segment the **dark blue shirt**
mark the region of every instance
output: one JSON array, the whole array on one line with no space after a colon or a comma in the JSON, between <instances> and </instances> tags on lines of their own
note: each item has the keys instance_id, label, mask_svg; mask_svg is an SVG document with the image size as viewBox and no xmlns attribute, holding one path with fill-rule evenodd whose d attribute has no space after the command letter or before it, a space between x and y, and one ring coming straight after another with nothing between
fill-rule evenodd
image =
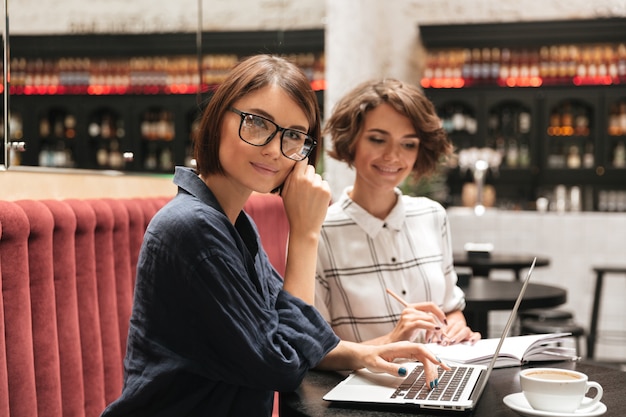
<instances>
[{"instance_id":1,"label":"dark blue shirt","mask_svg":"<svg viewBox=\"0 0 626 417\"><path fill-rule=\"evenodd\" d=\"M102 416L171 416L250 417L271 415L274 391L288 391L297 388L307 371L316 365L338 343L338 339L315 308L282 290L282 279L272 266L261 244L255 225L246 213L242 211L233 227L210 190L193 170L177 167L174 179L179 188L177 196L156 214L147 229L140 253L125 363L125 379L122 395L106 409Z\"/></svg>"}]
</instances>

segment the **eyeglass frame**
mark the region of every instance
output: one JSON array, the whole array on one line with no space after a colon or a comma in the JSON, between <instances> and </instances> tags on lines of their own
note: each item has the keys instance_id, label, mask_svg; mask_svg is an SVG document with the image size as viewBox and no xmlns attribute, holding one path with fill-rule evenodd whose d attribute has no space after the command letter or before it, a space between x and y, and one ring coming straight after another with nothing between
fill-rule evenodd
<instances>
[{"instance_id":1,"label":"eyeglass frame","mask_svg":"<svg viewBox=\"0 0 626 417\"><path fill-rule=\"evenodd\" d=\"M280 131L280 146L281 154L287 158L296 161L301 161L307 158L315 148L317 145L317 140L313 137L306 133L298 130L282 127L273 121L263 116L239 110L231 106L228 110L240 116L240 122L238 132L238 134L241 140L250 145L260 147L269 144ZM257 117L275 126L275 132L271 133L264 143L258 144L252 143L243 138L241 132L244 121L247 116L252 116ZM312 144L306 154L300 159L295 159L285 154L283 146L284 135L286 131L292 131L304 135L312 141Z\"/></svg>"}]
</instances>

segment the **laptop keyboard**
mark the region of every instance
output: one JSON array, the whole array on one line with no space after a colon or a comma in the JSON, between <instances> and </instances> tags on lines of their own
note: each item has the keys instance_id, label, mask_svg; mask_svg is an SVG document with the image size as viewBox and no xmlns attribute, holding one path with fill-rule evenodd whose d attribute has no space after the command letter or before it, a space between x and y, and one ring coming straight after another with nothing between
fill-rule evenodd
<instances>
[{"instance_id":1,"label":"laptop keyboard","mask_svg":"<svg viewBox=\"0 0 626 417\"><path fill-rule=\"evenodd\" d=\"M445 371L440 375L438 387L431 390L426 384L426 379L422 366L417 366L405 379L391 396L391 398L399 398L423 400L457 401L464 389L471 374L471 368L460 366L452 367L451 371Z\"/></svg>"}]
</instances>

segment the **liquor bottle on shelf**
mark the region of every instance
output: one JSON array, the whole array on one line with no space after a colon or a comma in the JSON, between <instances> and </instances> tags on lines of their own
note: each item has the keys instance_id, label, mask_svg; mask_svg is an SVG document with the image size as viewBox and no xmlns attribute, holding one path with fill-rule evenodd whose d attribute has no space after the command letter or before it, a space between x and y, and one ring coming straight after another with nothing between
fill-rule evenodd
<instances>
[{"instance_id":1,"label":"liquor bottle on shelf","mask_svg":"<svg viewBox=\"0 0 626 417\"><path fill-rule=\"evenodd\" d=\"M560 115L558 109L554 108L550 114L549 121L548 131L547 132L549 136L560 136L561 120Z\"/></svg>"},{"instance_id":2,"label":"liquor bottle on shelf","mask_svg":"<svg viewBox=\"0 0 626 417\"><path fill-rule=\"evenodd\" d=\"M495 82L497 81L500 75L501 49L494 47L491 51L490 77L491 80Z\"/></svg>"},{"instance_id":3,"label":"liquor bottle on shelf","mask_svg":"<svg viewBox=\"0 0 626 417\"><path fill-rule=\"evenodd\" d=\"M154 109L144 112L140 124L141 136L143 140L154 141L170 141L174 139L175 133L174 114L170 111L159 109Z\"/></svg>"},{"instance_id":4,"label":"liquor bottle on shelf","mask_svg":"<svg viewBox=\"0 0 626 417\"><path fill-rule=\"evenodd\" d=\"M563 45L557 46L556 59L557 77L560 82L565 82L568 78L570 76L569 71L569 55L567 46Z\"/></svg>"},{"instance_id":5,"label":"liquor bottle on shelf","mask_svg":"<svg viewBox=\"0 0 626 417\"><path fill-rule=\"evenodd\" d=\"M488 118L487 135L487 145L498 152L505 167L512 168L528 168L530 164L529 136L532 122L530 110L521 103L511 101L507 101L498 104L490 109Z\"/></svg>"},{"instance_id":6,"label":"liquor bottle on shelf","mask_svg":"<svg viewBox=\"0 0 626 417\"><path fill-rule=\"evenodd\" d=\"M200 119L195 111L188 114L189 126L189 136L185 151L185 155L184 164L187 167L196 168L196 162L194 158L194 147L195 137L199 129Z\"/></svg>"},{"instance_id":7,"label":"liquor bottle on shelf","mask_svg":"<svg viewBox=\"0 0 626 417\"><path fill-rule=\"evenodd\" d=\"M154 120L154 113L150 111L146 111L142 116L140 123L140 132L142 140L154 140L156 137L154 126L155 125Z\"/></svg>"},{"instance_id":8,"label":"liquor bottle on shelf","mask_svg":"<svg viewBox=\"0 0 626 417\"><path fill-rule=\"evenodd\" d=\"M192 168L196 168L197 167L195 158L193 157L194 153L192 145L188 145L186 148L184 164L184 166Z\"/></svg>"},{"instance_id":9,"label":"liquor bottle on shelf","mask_svg":"<svg viewBox=\"0 0 626 417\"><path fill-rule=\"evenodd\" d=\"M76 119L75 115L63 109L57 108L52 108L43 114L39 120L39 158L38 156L39 165L50 167L74 167L74 143L76 136Z\"/></svg>"},{"instance_id":10,"label":"liquor bottle on shelf","mask_svg":"<svg viewBox=\"0 0 626 417\"><path fill-rule=\"evenodd\" d=\"M560 125L561 131L563 136L572 136L574 131L573 126L573 115L571 103L567 102L563 106L561 112Z\"/></svg>"},{"instance_id":11,"label":"liquor bottle on shelf","mask_svg":"<svg viewBox=\"0 0 626 417\"><path fill-rule=\"evenodd\" d=\"M521 51L512 48L511 53L509 72L509 76L510 80L507 85L513 86L516 85L521 77Z\"/></svg>"},{"instance_id":12,"label":"liquor bottle on shelf","mask_svg":"<svg viewBox=\"0 0 626 417\"><path fill-rule=\"evenodd\" d=\"M550 48L547 46L541 46L538 53L539 57L539 75L544 81L548 81L550 74Z\"/></svg>"},{"instance_id":13,"label":"liquor bottle on shelf","mask_svg":"<svg viewBox=\"0 0 626 417\"><path fill-rule=\"evenodd\" d=\"M616 135L626 135L626 100L622 100L617 106L616 115L616 124L618 127Z\"/></svg>"},{"instance_id":14,"label":"liquor bottle on shelf","mask_svg":"<svg viewBox=\"0 0 626 417\"><path fill-rule=\"evenodd\" d=\"M594 149L594 145L592 141L588 140L585 145L584 154L583 153L582 163L583 167L588 169L594 167L595 163Z\"/></svg>"},{"instance_id":15,"label":"liquor bottle on shelf","mask_svg":"<svg viewBox=\"0 0 626 417\"><path fill-rule=\"evenodd\" d=\"M481 80L485 82L491 82L491 64L493 57L492 58L491 48L484 47L481 51L480 76Z\"/></svg>"},{"instance_id":16,"label":"liquor bottle on shelf","mask_svg":"<svg viewBox=\"0 0 626 417\"><path fill-rule=\"evenodd\" d=\"M473 48L471 51L471 81L474 82L479 81L482 77L481 78L482 72L482 63L481 50L478 48Z\"/></svg>"},{"instance_id":17,"label":"liquor bottle on shelf","mask_svg":"<svg viewBox=\"0 0 626 417\"><path fill-rule=\"evenodd\" d=\"M569 146L568 153L566 161L567 168L573 169L577 169L581 167L581 160L580 151L577 145L573 144Z\"/></svg>"},{"instance_id":18,"label":"liquor bottle on shelf","mask_svg":"<svg viewBox=\"0 0 626 417\"><path fill-rule=\"evenodd\" d=\"M562 144L556 141L553 141L550 146L547 164L549 168L556 169L564 168L566 164L565 157Z\"/></svg>"},{"instance_id":19,"label":"liquor bottle on shelf","mask_svg":"<svg viewBox=\"0 0 626 417\"><path fill-rule=\"evenodd\" d=\"M577 50L576 59L576 71L575 76L579 79L585 79L588 75L588 67L590 59L588 50Z\"/></svg>"},{"instance_id":20,"label":"liquor bottle on shelf","mask_svg":"<svg viewBox=\"0 0 626 417\"><path fill-rule=\"evenodd\" d=\"M517 168L519 163L519 149L517 141L511 137L508 141L507 146L506 160L506 165L511 168Z\"/></svg>"},{"instance_id":21,"label":"liquor bottle on shelf","mask_svg":"<svg viewBox=\"0 0 626 417\"><path fill-rule=\"evenodd\" d=\"M159 156L159 169L163 171L170 171L174 168L173 157L172 152L169 147L165 147L165 148L161 150L161 152Z\"/></svg>"},{"instance_id":22,"label":"liquor bottle on shelf","mask_svg":"<svg viewBox=\"0 0 626 417\"><path fill-rule=\"evenodd\" d=\"M65 129L64 124L64 117L58 115L53 118L52 126L53 124L53 136L57 138L63 138L64 136Z\"/></svg>"},{"instance_id":23,"label":"liquor bottle on shelf","mask_svg":"<svg viewBox=\"0 0 626 417\"><path fill-rule=\"evenodd\" d=\"M174 154L171 143L175 138L175 124L173 112L162 108L150 108L141 115L140 126L142 142L143 168L148 171L165 171L170 172L174 164Z\"/></svg>"},{"instance_id":24,"label":"liquor bottle on shelf","mask_svg":"<svg viewBox=\"0 0 626 417\"><path fill-rule=\"evenodd\" d=\"M526 109L521 109L518 114L518 132L521 134L527 134L530 132L531 126L531 116L530 112Z\"/></svg>"},{"instance_id":25,"label":"liquor bottle on shelf","mask_svg":"<svg viewBox=\"0 0 626 417\"><path fill-rule=\"evenodd\" d=\"M39 137L41 138L45 138L49 137L51 133L50 120L49 121L48 115L44 115L44 116L40 118L39 125Z\"/></svg>"},{"instance_id":26,"label":"liquor bottle on shelf","mask_svg":"<svg viewBox=\"0 0 626 417\"><path fill-rule=\"evenodd\" d=\"M152 150L150 150L147 155L144 159L144 169L148 171L151 171L157 169L158 165L157 160L156 151Z\"/></svg>"},{"instance_id":27,"label":"liquor bottle on shelf","mask_svg":"<svg viewBox=\"0 0 626 417\"><path fill-rule=\"evenodd\" d=\"M109 151L106 145L105 144L101 144L96 152L96 163L99 168L105 168L108 166L109 160Z\"/></svg>"},{"instance_id":28,"label":"liquor bottle on shelf","mask_svg":"<svg viewBox=\"0 0 626 417\"><path fill-rule=\"evenodd\" d=\"M120 145L118 139L111 139L110 144L107 162L109 167L113 169L120 169L124 168L125 162L122 153L120 149Z\"/></svg>"},{"instance_id":29,"label":"liquor bottle on shelf","mask_svg":"<svg viewBox=\"0 0 626 417\"><path fill-rule=\"evenodd\" d=\"M55 144L45 144L41 146L39 157L39 165L46 167L69 168L74 167L74 163L72 151L66 146L64 142L60 141Z\"/></svg>"},{"instance_id":30,"label":"liquor bottle on shelf","mask_svg":"<svg viewBox=\"0 0 626 417\"><path fill-rule=\"evenodd\" d=\"M589 116L588 111L584 106L579 106L575 109L574 122L574 129L573 133L577 136L588 136L590 132L589 129Z\"/></svg>"},{"instance_id":31,"label":"liquor bottle on shelf","mask_svg":"<svg viewBox=\"0 0 626 417\"><path fill-rule=\"evenodd\" d=\"M626 82L626 43L620 43L617 48L616 56L617 62L617 73L618 79L621 83Z\"/></svg>"},{"instance_id":32,"label":"liquor bottle on shelf","mask_svg":"<svg viewBox=\"0 0 626 417\"><path fill-rule=\"evenodd\" d=\"M568 45L566 55L567 56L566 71L566 76L569 80L573 79L576 75L577 64L579 53L579 48L575 45Z\"/></svg>"},{"instance_id":33,"label":"liquor bottle on shelf","mask_svg":"<svg viewBox=\"0 0 626 417\"><path fill-rule=\"evenodd\" d=\"M23 128L23 120L20 112L15 111L11 111L9 117L9 139L7 144L8 148L8 158L10 166L16 166L21 165L22 154L26 149L26 145L24 141ZM4 138L4 121L0 119L0 143Z\"/></svg>"},{"instance_id":34,"label":"liquor bottle on shelf","mask_svg":"<svg viewBox=\"0 0 626 417\"><path fill-rule=\"evenodd\" d=\"M121 149L125 137L124 120L117 112L109 108L99 108L91 115L87 128L87 133L90 139L89 140L91 156L90 159L95 162L96 167L102 169L121 169L125 168L125 161L123 157Z\"/></svg>"},{"instance_id":35,"label":"liquor bottle on shelf","mask_svg":"<svg viewBox=\"0 0 626 417\"><path fill-rule=\"evenodd\" d=\"M549 136L588 136L590 132L589 127L590 113L590 109L583 104L568 101L564 101L553 108L550 114L548 132Z\"/></svg>"},{"instance_id":36,"label":"liquor bottle on shelf","mask_svg":"<svg viewBox=\"0 0 626 417\"><path fill-rule=\"evenodd\" d=\"M466 81L471 79L472 75L472 71L471 50L466 48L461 51L462 56L461 77ZM436 63L433 64L436 65Z\"/></svg>"},{"instance_id":37,"label":"liquor bottle on shelf","mask_svg":"<svg viewBox=\"0 0 626 417\"><path fill-rule=\"evenodd\" d=\"M530 152L529 145L525 142L524 141L520 143L519 150L519 164L520 168L528 168L530 165L531 160L530 156Z\"/></svg>"},{"instance_id":38,"label":"liquor bottle on shelf","mask_svg":"<svg viewBox=\"0 0 626 417\"><path fill-rule=\"evenodd\" d=\"M626 145L623 141L619 141L616 145L613 152L613 159L612 164L614 168L626 168Z\"/></svg>"},{"instance_id":39,"label":"liquor bottle on shelf","mask_svg":"<svg viewBox=\"0 0 626 417\"><path fill-rule=\"evenodd\" d=\"M617 103L613 103L610 107L609 115L608 120L607 133L611 136L618 136L622 134L621 123L620 124L621 119L620 118L619 107Z\"/></svg>"},{"instance_id":40,"label":"liquor bottle on shelf","mask_svg":"<svg viewBox=\"0 0 626 417\"><path fill-rule=\"evenodd\" d=\"M69 113L65 116L64 121L64 127L65 131L64 133L66 138L71 139L75 138L76 136L76 117Z\"/></svg>"}]
</instances>

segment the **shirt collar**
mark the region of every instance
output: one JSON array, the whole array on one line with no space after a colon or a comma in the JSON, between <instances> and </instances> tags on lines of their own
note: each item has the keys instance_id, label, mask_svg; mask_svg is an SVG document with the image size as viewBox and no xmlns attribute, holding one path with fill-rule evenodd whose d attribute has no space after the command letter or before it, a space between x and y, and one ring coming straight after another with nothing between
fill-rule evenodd
<instances>
[{"instance_id":1,"label":"shirt collar","mask_svg":"<svg viewBox=\"0 0 626 417\"><path fill-rule=\"evenodd\" d=\"M350 198L349 194L352 190L352 186L345 188L338 202L346 214L348 216L371 237L375 238L380 231L386 227L396 231L400 230L405 221L405 208L402 199L402 193L398 188L394 189L397 199L396 204L386 218L382 220L372 215Z\"/></svg>"},{"instance_id":2,"label":"shirt collar","mask_svg":"<svg viewBox=\"0 0 626 417\"><path fill-rule=\"evenodd\" d=\"M173 181L179 188L178 193L186 193L198 199L215 210L223 214L226 219L226 216L221 206L213 193L205 183L198 175L196 171L188 167L176 166ZM243 209L239 215L235 223L235 228L243 239L252 255L255 256L258 250L256 231L251 224L252 222Z\"/></svg>"},{"instance_id":3,"label":"shirt collar","mask_svg":"<svg viewBox=\"0 0 626 417\"><path fill-rule=\"evenodd\" d=\"M216 198L212 192L193 169L187 167L176 166L173 181L179 188L179 192L183 191L197 198L208 205L223 213L222 209Z\"/></svg>"}]
</instances>

